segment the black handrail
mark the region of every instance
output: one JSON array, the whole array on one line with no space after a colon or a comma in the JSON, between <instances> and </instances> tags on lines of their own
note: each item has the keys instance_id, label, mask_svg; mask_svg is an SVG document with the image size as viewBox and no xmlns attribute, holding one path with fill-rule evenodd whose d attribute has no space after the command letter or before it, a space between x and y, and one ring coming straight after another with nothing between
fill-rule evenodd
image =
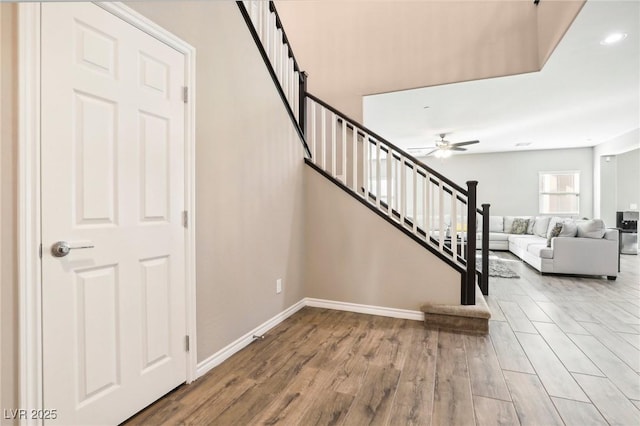
<instances>
[{"instance_id":1,"label":"black handrail","mask_svg":"<svg viewBox=\"0 0 640 426\"><path fill-rule=\"evenodd\" d=\"M465 273L465 268L458 264L450 257L437 250L425 241L421 239L398 222L395 221L382 211L346 186L343 183L336 179L309 159L305 159L305 163L333 183L350 196L354 198L366 207L392 225L426 249L460 273L463 278ZM446 253L453 254L449 249ZM424 236L424 231L422 233Z\"/></svg>"},{"instance_id":2,"label":"black handrail","mask_svg":"<svg viewBox=\"0 0 640 426\"><path fill-rule=\"evenodd\" d=\"M251 20L251 18L245 6L242 1L236 1L236 2L245 21L270 75L289 115L299 136L305 152L305 155L310 159L312 155L305 138L303 129L300 123L296 118L291 106L278 79L277 75L266 52L258 34ZM305 93L299 93L299 103L305 103L304 99ZM302 75L300 71L298 75Z\"/></svg>"},{"instance_id":3,"label":"black handrail","mask_svg":"<svg viewBox=\"0 0 640 426\"><path fill-rule=\"evenodd\" d=\"M390 147L394 150L399 152L413 162L426 170L431 174L437 177L459 192L467 196L468 196L467 190L466 190L457 184L417 159L402 149L388 141L371 130L360 124L355 120L318 98L312 94L307 92L306 96L330 111L340 116L351 123L370 136L372 136L380 142Z\"/></svg>"}]
</instances>

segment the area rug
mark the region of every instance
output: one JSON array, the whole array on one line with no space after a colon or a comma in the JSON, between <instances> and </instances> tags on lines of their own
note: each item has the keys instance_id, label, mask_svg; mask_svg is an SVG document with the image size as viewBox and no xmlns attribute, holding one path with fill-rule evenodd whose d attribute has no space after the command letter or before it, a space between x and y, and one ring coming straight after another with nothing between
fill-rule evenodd
<instances>
[{"instance_id":1,"label":"area rug","mask_svg":"<svg viewBox=\"0 0 640 426\"><path fill-rule=\"evenodd\" d=\"M507 262L500 259L490 254L489 259L489 276L493 277L510 278L521 278L517 273L507 266ZM476 258L476 266L477 270L482 271L482 266L481 257L479 254Z\"/></svg>"}]
</instances>

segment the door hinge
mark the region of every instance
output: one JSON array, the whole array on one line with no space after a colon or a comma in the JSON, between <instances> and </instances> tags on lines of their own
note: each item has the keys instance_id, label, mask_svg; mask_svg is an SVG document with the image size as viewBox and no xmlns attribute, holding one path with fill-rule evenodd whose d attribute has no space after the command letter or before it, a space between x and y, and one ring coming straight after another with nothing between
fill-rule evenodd
<instances>
[{"instance_id":1,"label":"door hinge","mask_svg":"<svg viewBox=\"0 0 640 426\"><path fill-rule=\"evenodd\" d=\"M191 336L187 335L185 337L185 348L188 353L190 349L190 337Z\"/></svg>"},{"instance_id":2,"label":"door hinge","mask_svg":"<svg viewBox=\"0 0 640 426\"><path fill-rule=\"evenodd\" d=\"M40 243L39 248L39 258L42 259L43 253L43 247L42 243Z\"/></svg>"},{"instance_id":3,"label":"door hinge","mask_svg":"<svg viewBox=\"0 0 640 426\"><path fill-rule=\"evenodd\" d=\"M182 220L184 228L188 228L188 211L184 210L182 216Z\"/></svg>"},{"instance_id":4,"label":"door hinge","mask_svg":"<svg viewBox=\"0 0 640 426\"><path fill-rule=\"evenodd\" d=\"M183 102L186 103L188 102L188 87L184 86L186 87L183 87Z\"/></svg>"}]
</instances>

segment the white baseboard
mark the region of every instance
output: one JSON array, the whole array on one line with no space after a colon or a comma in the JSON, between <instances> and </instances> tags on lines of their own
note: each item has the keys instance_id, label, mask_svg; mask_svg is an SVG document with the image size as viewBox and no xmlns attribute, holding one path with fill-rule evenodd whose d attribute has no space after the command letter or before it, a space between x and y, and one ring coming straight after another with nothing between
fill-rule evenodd
<instances>
[{"instance_id":1,"label":"white baseboard","mask_svg":"<svg viewBox=\"0 0 640 426\"><path fill-rule=\"evenodd\" d=\"M262 335L301 309L306 306L337 310L396 318L420 321L424 321L424 313L420 311L407 310L385 307L311 298L305 298L278 314L252 330L201 362L197 364L196 373L196 378L200 377L251 343L254 340L253 335Z\"/></svg>"},{"instance_id":2,"label":"white baseboard","mask_svg":"<svg viewBox=\"0 0 640 426\"><path fill-rule=\"evenodd\" d=\"M305 306L306 306L353 312L381 316L404 319L423 321L424 319L424 313L421 311L416 311L377 306L327 300L311 298L305 298Z\"/></svg>"},{"instance_id":3,"label":"white baseboard","mask_svg":"<svg viewBox=\"0 0 640 426\"><path fill-rule=\"evenodd\" d=\"M304 298L288 308L247 333L201 362L197 364L196 371L196 377L198 378L205 374L212 369L220 364L231 356L245 347L254 340L253 336L263 334L283 321L301 309L306 306Z\"/></svg>"}]
</instances>

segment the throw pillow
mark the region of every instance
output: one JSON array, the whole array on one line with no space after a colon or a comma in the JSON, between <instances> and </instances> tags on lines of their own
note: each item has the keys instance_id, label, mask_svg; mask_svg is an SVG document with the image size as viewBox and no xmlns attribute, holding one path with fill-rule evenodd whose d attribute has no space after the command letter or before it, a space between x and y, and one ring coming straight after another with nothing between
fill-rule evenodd
<instances>
[{"instance_id":1,"label":"throw pillow","mask_svg":"<svg viewBox=\"0 0 640 426\"><path fill-rule=\"evenodd\" d=\"M515 218L513 221L510 231L511 234L525 234L528 228L529 223L529 219Z\"/></svg>"},{"instance_id":2,"label":"throw pillow","mask_svg":"<svg viewBox=\"0 0 640 426\"><path fill-rule=\"evenodd\" d=\"M547 247L551 247L551 240L554 238L559 236L562 231L563 225L560 221L559 223L556 223L549 234L547 238Z\"/></svg>"},{"instance_id":3,"label":"throw pillow","mask_svg":"<svg viewBox=\"0 0 640 426\"><path fill-rule=\"evenodd\" d=\"M546 236L548 238L552 230L555 226L557 223L561 223L563 222L563 218L559 217L551 217L549 221L547 229Z\"/></svg>"},{"instance_id":4,"label":"throw pillow","mask_svg":"<svg viewBox=\"0 0 640 426\"><path fill-rule=\"evenodd\" d=\"M583 238L591 238L598 239L603 237L606 231L604 222L600 219L591 219L593 220L581 221L577 223L577 236Z\"/></svg>"},{"instance_id":5,"label":"throw pillow","mask_svg":"<svg viewBox=\"0 0 640 426\"><path fill-rule=\"evenodd\" d=\"M513 221L517 219L522 219L526 220L528 219L532 219L531 217L527 216L504 216L504 220L503 224L504 226L504 230L503 232L507 233L511 233L511 230L513 225Z\"/></svg>"},{"instance_id":6,"label":"throw pillow","mask_svg":"<svg viewBox=\"0 0 640 426\"><path fill-rule=\"evenodd\" d=\"M535 222L533 231L535 235L545 238L547 237L547 232L550 219L550 217L549 217L540 216L535 218Z\"/></svg>"},{"instance_id":7,"label":"throw pillow","mask_svg":"<svg viewBox=\"0 0 640 426\"><path fill-rule=\"evenodd\" d=\"M533 217L531 217L529 221L528 227L526 233L532 235L534 234L535 218Z\"/></svg>"}]
</instances>

